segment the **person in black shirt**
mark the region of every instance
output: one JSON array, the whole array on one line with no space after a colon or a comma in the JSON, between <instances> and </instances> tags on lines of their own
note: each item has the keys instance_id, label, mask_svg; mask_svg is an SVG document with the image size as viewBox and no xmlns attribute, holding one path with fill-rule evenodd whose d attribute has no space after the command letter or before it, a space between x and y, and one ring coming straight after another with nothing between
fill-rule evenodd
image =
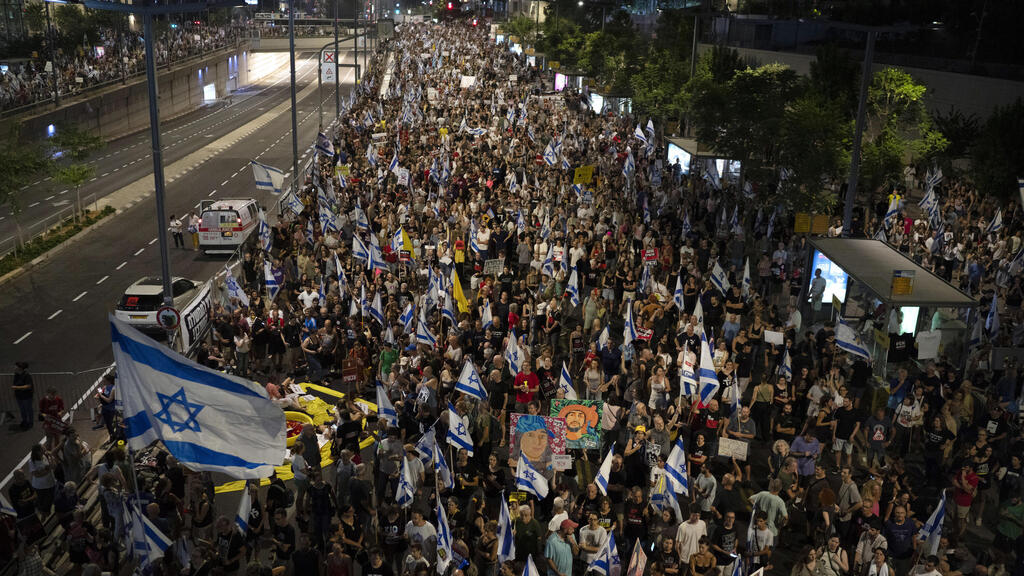
<instances>
[{"instance_id":1,"label":"person in black shirt","mask_svg":"<svg viewBox=\"0 0 1024 576\"><path fill-rule=\"evenodd\" d=\"M368 564L363 571L363 576L394 576L394 571L390 565L384 561L382 550L374 548L369 553L369 560ZM303 574L298 571L296 566L296 574Z\"/></svg>"},{"instance_id":2,"label":"person in black shirt","mask_svg":"<svg viewBox=\"0 0 1024 576\"><path fill-rule=\"evenodd\" d=\"M219 566L223 569L225 573L232 574L238 571L245 553L244 541L240 533L226 516L220 516L216 522L217 534L215 542Z\"/></svg>"},{"instance_id":3,"label":"person in black shirt","mask_svg":"<svg viewBox=\"0 0 1024 576\"><path fill-rule=\"evenodd\" d=\"M923 427L923 442L925 466L925 481L931 484L942 481L943 477L941 466L946 444L957 437L946 428L941 417L935 416L928 425Z\"/></svg>"},{"instance_id":4,"label":"person in black shirt","mask_svg":"<svg viewBox=\"0 0 1024 576\"><path fill-rule=\"evenodd\" d=\"M332 487L324 482L321 471L315 469L310 475L310 484L307 493L312 513L311 519L313 523L311 527L313 540L318 550L325 551L327 539L330 532L332 519L337 508Z\"/></svg>"},{"instance_id":5,"label":"person in black shirt","mask_svg":"<svg viewBox=\"0 0 1024 576\"><path fill-rule=\"evenodd\" d=\"M286 510L282 509L275 510L273 524L271 532L274 555L274 566L287 566L294 551L296 540L296 532L294 527L289 523Z\"/></svg>"},{"instance_id":6,"label":"person in black shirt","mask_svg":"<svg viewBox=\"0 0 1024 576\"><path fill-rule=\"evenodd\" d=\"M711 551L715 555L718 565L723 567L723 573L736 560L738 537L738 533L735 525L736 517L735 512L730 511L725 513L722 524L716 528L711 539L710 546ZM731 575L731 569L727 572Z\"/></svg>"},{"instance_id":7,"label":"person in black shirt","mask_svg":"<svg viewBox=\"0 0 1024 576\"><path fill-rule=\"evenodd\" d=\"M833 437L833 450L835 454L835 464L838 469L840 465L841 453L846 452L846 466L850 467L852 462L853 440L859 430L861 422L861 414L854 408L852 399L848 395L843 400L843 406L836 413L836 425Z\"/></svg>"},{"instance_id":8,"label":"person in black shirt","mask_svg":"<svg viewBox=\"0 0 1024 576\"><path fill-rule=\"evenodd\" d=\"M297 575L310 576L319 576L321 573L321 567L320 552L316 549L311 547L309 534L303 532L299 537L299 544L292 556L292 573Z\"/></svg>"}]
</instances>

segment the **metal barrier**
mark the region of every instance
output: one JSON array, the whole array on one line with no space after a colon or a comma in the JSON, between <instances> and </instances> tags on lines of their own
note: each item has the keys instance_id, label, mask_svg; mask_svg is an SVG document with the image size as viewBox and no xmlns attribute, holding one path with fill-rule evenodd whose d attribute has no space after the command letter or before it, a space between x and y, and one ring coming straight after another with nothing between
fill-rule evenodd
<instances>
[{"instance_id":1,"label":"metal barrier","mask_svg":"<svg viewBox=\"0 0 1024 576\"><path fill-rule=\"evenodd\" d=\"M38 415L38 403L49 388L54 388L65 401L65 405L69 414L68 419L72 421L76 418L75 414L88 397L98 379L110 366L104 366L77 372L29 372L32 377L34 390L33 407L34 414ZM14 373L0 373L0 426L19 422L20 416L12 387ZM0 483L0 490L6 483L6 479ZM6 429L2 428L1 436Z\"/></svg>"},{"instance_id":2,"label":"metal barrier","mask_svg":"<svg viewBox=\"0 0 1024 576\"><path fill-rule=\"evenodd\" d=\"M38 239L43 239L52 231L57 231L65 225L78 221L84 211L91 206L92 212L96 211L98 198L96 192L82 198L76 193L76 198L67 206L50 215L25 226L19 226L19 231L15 234L0 240L0 259L12 253L16 255L28 244Z\"/></svg>"}]
</instances>

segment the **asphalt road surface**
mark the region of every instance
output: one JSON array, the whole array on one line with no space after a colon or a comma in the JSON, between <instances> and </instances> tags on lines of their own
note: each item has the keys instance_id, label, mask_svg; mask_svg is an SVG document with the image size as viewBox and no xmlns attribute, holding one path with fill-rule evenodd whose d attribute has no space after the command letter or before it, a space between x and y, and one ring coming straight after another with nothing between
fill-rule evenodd
<instances>
[{"instance_id":1,"label":"asphalt road surface","mask_svg":"<svg viewBox=\"0 0 1024 576\"><path fill-rule=\"evenodd\" d=\"M5 283L0 291L0 313L7 319L0 327L0 372L11 372L15 361L28 361L36 377L37 393L42 394L41 386L54 385L70 409L113 360L107 318L126 287L142 277L161 274L157 234L166 233L167 223L156 224L154 197L150 194L50 259ZM166 214L186 214L207 198L253 197L267 207L278 201L273 194L256 190L249 162L253 159L291 172L291 114L287 107L265 125L166 185ZM162 126L165 168L257 118L290 98L287 64L256 85L242 88L230 102L207 107ZM149 136L144 132L111 143L93 160L98 177L81 191L83 197L94 192L109 194L143 177L152 177ZM226 260L172 247L170 251L171 274L204 281L221 270ZM26 433L0 429L0 485L42 435L40 426ZM298 102L299 157L309 156L318 128L317 90L313 90ZM53 213L53 204L74 194L48 191L42 182L26 191L23 201L27 214ZM313 53L296 55L297 93L317 82L317 61ZM334 88L322 87L325 122L331 119L334 107ZM343 99L354 85L352 68L341 70ZM77 418L88 417L83 409ZM9 215L0 225L8 225ZM66 372L76 376L53 374Z\"/></svg>"}]
</instances>

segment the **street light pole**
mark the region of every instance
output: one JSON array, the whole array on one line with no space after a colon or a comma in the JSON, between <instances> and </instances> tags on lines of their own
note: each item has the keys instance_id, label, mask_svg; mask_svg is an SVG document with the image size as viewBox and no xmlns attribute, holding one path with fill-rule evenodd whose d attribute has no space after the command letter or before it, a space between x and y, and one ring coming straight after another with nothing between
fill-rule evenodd
<instances>
[{"instance_id":1,"label":"street light pole","mask_svg":"<svg viewBox=\"0 0 1024 576\"><path fill-rule=\"evenodd\" d=\"M169 249L166 228L167 222L164 199L164 178L159 123L158 92L155 63L152 15L148 10L144 14L144 37L150 122L150 129L157 221L159 249L161 257L161 272L163 292L163 301L165 306L173 306L169 260Z\"/></svg>"},{"instance_id":2,"label":"street light pole","mask_svg":"<svg viewBox=\"0 0 1024 576\"><path fill-rule=\"evenodd\" d=\"M294 40L295 34L294 0L289 0L289 41L290 63L290 87L291 109L292 139L293 164L291 190L294 194L297 189L297 182L299 178L298 157L297 128L296 77L295 54L295 44Z\"/></svg>"},{"instance_id":3,"label":"street light pole","mask_svg":"<svg viewBox=\"0 0 1024 576\"><path fill-rule=\"evenodd\" d=\"M54 102L55 106L60 106L59 83L59 77L56 60L56 52L53 29L51 20L50 9L50 1L44 2L47 22L48 40L50 56L51 71L50 71L52 83Z\"/></svg>"},{"instance_id":4,"label":"street light pole","mask_svg":"<svg viewBox=\"0 0 1024 576\"><path fill-rule=\"evenodd\" d=\"M335 64L336 71L335 76L335 92L336 120L340 115L340 70L337 65L340 63L339 46L338 7L340 0L334 0L334 42Z\"/></svg>"},{"instance_id":5,"label":"street light pole","mask_svg":"<svg viewBox=\"0 0 1024 576\"><path fill-rule=\"evenodd\" d=\"M861 145L864 128L866 111L868 90L871 82L871 68L876 37L876 31L872 30L867 32L867 38L863 64L858 106L855 127L855 135L851 152L851 162L844 207L843 236L848 237L852 235L852 221L854 200L858 183L861 154Z\"/></svg>"}]
</instances>

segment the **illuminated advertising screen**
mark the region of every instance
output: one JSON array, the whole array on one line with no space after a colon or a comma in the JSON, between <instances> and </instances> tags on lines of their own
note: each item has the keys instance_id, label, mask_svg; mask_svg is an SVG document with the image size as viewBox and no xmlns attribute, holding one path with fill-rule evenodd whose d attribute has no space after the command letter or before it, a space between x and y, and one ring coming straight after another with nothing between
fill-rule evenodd
<instances>
[{"instance_id":1,"label":"illuminated advertising screen","mask_svg":"<svg viewBox=\"0 0 1024 576\"><path fill-rule=\"evenodd\" d=\"M684 149L672 143L669 143L668 148L668 153L667 158L669 166L673 166L678 158L683 174L689 174L690 172L691 154Z\"/></svg>"},{"instance_id":2,"label":"illuminated advertising screen","mask_svg":"<svg viewBox=\"0 0 1024 576\"><path fill-rule=\"evenodd\" d=\"M839 266L834 263L819 251L815 250L813 255L812 266L812 270L808 275L812 281L815 275L815 271L820 268L822 271L822 277L826 282L826 287L822 299L823 305L830 304L834 296L838 298L840 302L845 302L846 292L847 288L848 276Z\"/></svg>"}]
</instances>

